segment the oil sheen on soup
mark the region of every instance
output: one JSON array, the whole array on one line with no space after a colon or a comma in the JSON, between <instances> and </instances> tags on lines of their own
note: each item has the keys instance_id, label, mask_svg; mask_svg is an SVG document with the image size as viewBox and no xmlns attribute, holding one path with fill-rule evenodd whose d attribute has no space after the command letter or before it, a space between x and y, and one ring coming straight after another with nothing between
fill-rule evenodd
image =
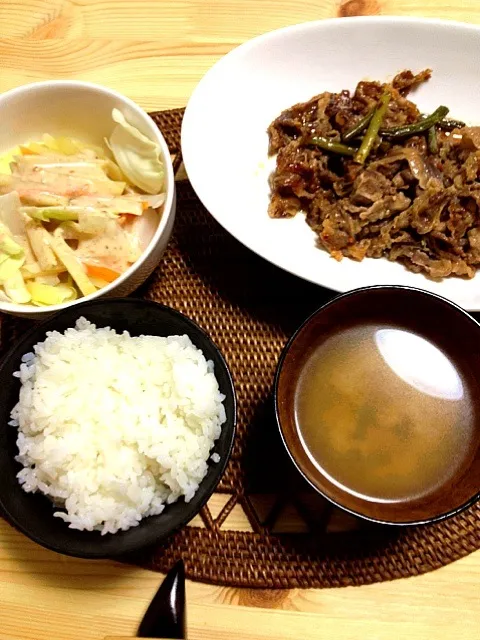
<instances>
[{"instance_id":1,"label":"oil sheen on soup","mask_svg":"<svg viewBox=\"0 0 480 640\"><path fill-rule=\"evenodd\" d=\"M389 502L414 499L432 492L449 481L465 461L473 433L473 410L468 388L454 364L439 348L419 335L392 326L364 325L346 329L326 339L312 354L304 367L296 388L295 403L296 424L303 444L313 462L335 483L352 493L372 500Z\"/></svg>"}]
</instances>

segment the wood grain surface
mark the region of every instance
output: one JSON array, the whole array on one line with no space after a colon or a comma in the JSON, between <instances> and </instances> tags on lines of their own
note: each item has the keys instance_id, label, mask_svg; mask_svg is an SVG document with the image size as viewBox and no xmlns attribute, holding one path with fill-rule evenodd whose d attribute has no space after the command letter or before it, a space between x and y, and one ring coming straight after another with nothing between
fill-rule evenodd
<instances>
[{"instance_id":1,"label":"wood grain surface","mask_svg":"<svg viewBox=\"0 0 480 640\"><path fill-rule=\"evenodd\" d=\"M382 14L446 18L480 23L480 0L321 0L89 0L0 0L0 92L30 81L57 78L72 78L97 82L115 88L150 110L184 106L197 82L216 60L240 43L263 32L302 21L339 16ZM446 567L419 577L365 587L315 591L266 591L218 587L188 582L187 589L189 640L328 640L430 640L474 640L480 636L480 551ZM107 636L134 636L142 615L160 583L161 575L112 562L86 561L63 557L38 547L0 520L0 640L101 640ZM244 528L241 513L238 522L231 520L231 527Z\"/></svg>"}]
</instances>

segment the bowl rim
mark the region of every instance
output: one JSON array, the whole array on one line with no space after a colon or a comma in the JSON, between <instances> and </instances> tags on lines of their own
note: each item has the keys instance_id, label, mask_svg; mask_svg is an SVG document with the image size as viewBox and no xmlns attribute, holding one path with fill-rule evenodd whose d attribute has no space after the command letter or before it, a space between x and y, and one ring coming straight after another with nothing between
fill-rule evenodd
<instances>
[{"instance_id":1,"label":"bowl rim","mask_svg":"<svg viewBox=\"0 0 480 640\"><path fill-rule=\"evenodd\" d=\"M406 285L373 285L355 289L336 295L309 315L300 325L289 339L282 351L276 369L273 387L275 419L282 442L289 457L300 474L314 490L329 502L344 511L365 521L377 524L399 527L422 525L443 521L465 510L480 500L480 489L469 499L457 507L429 518L417 519L406 521L394 521L372 517L350 508L333 498L317 487L303 470L291 451L283 432L281 424L279 406L279 387L280 377L285 360L290 349L300 333L313 319L327 308L341 300L374 290L393 290L416 295L420 294L425 298L433 297L448 307L452 307L462 315L467 321L471 321L479 331L480 337L480 323L467 311L453 302L437 294Z\"/></svg>"},{"instance_id":2,"label":"bowl rim","mask_svg":"<svg viewBox=\"0 0 480 640\"><path fill-rule=\"evenodd\" d=\"M91 301L108 294L127 281L145 262L168 228L168 224L174 212L175 206L175 177L169 148L162 133L149 114L130 98L119 92L106 86L85 81L67 80L51 80L39 81L20 85L0 94L0 111L5 101L39 90L46 90L56 88L72 89L93 91L103 95L112 97L128 106L149 128L160 147L165 171L166 195L160 220L156 230L148 245L142 253L138 260L116 279L103 288L73 301L46 307L39 307L29 304L19 304L0 301L0 311L11 314L36 316L40 317Z\"/></svg>"},{"instance_id":3,"label":"bowl rim","mask_svg":"<svg viewBox=\"0 0 480 640\"><path fill-rule=\"evenodd\" d=\"M228 437L226 452L215 465L215 476L211 487L200 500L198 507L193 515L183 516L172 529L153 540L150 539L141 544L126 546L119 552L107 553L95 550L91 552L73 552L67 551L61 546L45 541L42 536L32 532L24 526L6 509L0 491L0 514L2 510L6 520L22 533L39 545L52 551L73 557L88 559L100 559L117 558L161 542L170 536L182 529L197 515L214 493L225 471L227 465L231 457L237 431L238 415L238 404L235 386L230 368L221 350L207 332L193 320L178 310L162 303L133 297L117 297L106 300L94 300L78 305L79 318L82 314L82 306L96 307L107 304L119 305L135 303L162 310L174 318L179 319L186 323L193 333L202 335L211 345L223 367L228 381L228 393L231 393L232 403L232 409L231 432ZM0 364L0 380L4 374L3 371L7 363L21 346L29 342L33 334L37 332L55 331L44 328L72 309L66 308L61 311L31 326L10 348L3 358ZM143 518L139 526L151 517L161 517L162 513L157 516L150 516ZM201 489L204 479L200 482L197 492ZM12 428L6 423L2 428ZM221 428L228 424L228 419ZM114 538L116 534L108 534ZM66 525L66 531L70 530Z\"/></svg>"}]
</instances>

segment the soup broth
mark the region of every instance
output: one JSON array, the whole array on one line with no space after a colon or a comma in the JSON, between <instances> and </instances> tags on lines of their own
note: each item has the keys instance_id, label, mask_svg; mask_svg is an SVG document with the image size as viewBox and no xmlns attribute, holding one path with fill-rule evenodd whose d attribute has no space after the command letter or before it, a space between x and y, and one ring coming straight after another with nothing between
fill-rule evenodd
<instances>
[{"instance_id":1,"label":"soup broth","mask_svg":"<svg viewBox=\"0 0 480 640\"><path fill-rule=\"evenodd\" d=\"M326 339L310 356L299 379L295 395L296 425L303 444L313 462L335 483L350 492L368 499L390 502L416 498L434 492L453 477L465 461L474 429L474 414L469 391L461 374L444 352L421 336L396 327L371 324L346 329Z\"/></svg>"}]
</instances>

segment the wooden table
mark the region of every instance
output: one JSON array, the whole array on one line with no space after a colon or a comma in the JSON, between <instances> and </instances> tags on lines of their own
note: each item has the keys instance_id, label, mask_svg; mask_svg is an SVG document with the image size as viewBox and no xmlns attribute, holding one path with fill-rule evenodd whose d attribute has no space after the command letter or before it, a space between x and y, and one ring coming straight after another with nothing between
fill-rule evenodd
<instances>
[{"instance_id":1,"label":"wooden table","mask_svg":"<svg viewBox=\"0 0 480 640\"><path fill-rule=\"evenodd\" d=\"M149 110L184 106L199 79L218 58L240 43L260 33L294 23L339 15L397 14L447 18L480 23L480 1L474 0L335 0L90 0L0 0L0 92L30 81L57 78L70 78L93 81L119 90ZM380 640L474 639L480 636L480 551L436 572L414 578L364 587L313 591L261 591L215 587L191 582L187 587L189 640L291 639ZM40 548L0 520L0 640L101 640L104 636L133 635L145 609L161 581L161 575L111 562L90 562L63 557Z\"/></svg>"}]
</instances>

